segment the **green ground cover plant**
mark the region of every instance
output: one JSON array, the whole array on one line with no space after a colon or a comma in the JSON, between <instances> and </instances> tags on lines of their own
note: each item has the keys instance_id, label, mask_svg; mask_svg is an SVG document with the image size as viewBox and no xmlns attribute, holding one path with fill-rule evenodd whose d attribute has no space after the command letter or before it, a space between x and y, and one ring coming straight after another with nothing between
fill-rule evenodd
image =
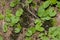
<instances>
[{"instance_id":1,"label":"green ground cover plant","mask_svg":"<svg viewBox=\"0 0 60 40\"><path fill-rule=\"evenodd\" d=\"M34 26L28 27L27 29L26 36L25 40L32 40L31 37L31 36L37 32L41 33L38 35L38 36L40 40L60 40L60 34L59 30L60 32L60 27L53 24L57 21L54 19L56 17L57 13L55 9L55 7L57 7L59 12L60 10L60 1L56 0L47 0L43 2L39 7L37 13L36 13L38 18L36 18L34 22ZM6 14L4 15L0 13L0 20L4 20L5 22L3 29L3 33L4 31L5 33L9 30L8 27L10 27L14 28L14 31L17 35L17 33L21 32L22 28L23 28L19 22L21 21L21 17L24 13L24 9L22 8L20 8L16 10L15 14L13 14L11 9L6 9ZM21 3L20 0L14 0L10 3L10 7L13 8L17 6L17 5ZM44 28L45 26L43 26L45 22L46 21L50 21L51 19L51 23L48 23L53 25L51 26L50 27L48 25L49 29L48 27L48 31L44 29L46 28ZM25 2L25 6L29 6L32 2L33 4L33 0L26 0ZM1 40L4 40L2 39L4 38L0 37ZM34 6L33 5L33 7L34 7ZM47 32L46 33L46 31L47 31Z\"/></svg>"}]
</instances>

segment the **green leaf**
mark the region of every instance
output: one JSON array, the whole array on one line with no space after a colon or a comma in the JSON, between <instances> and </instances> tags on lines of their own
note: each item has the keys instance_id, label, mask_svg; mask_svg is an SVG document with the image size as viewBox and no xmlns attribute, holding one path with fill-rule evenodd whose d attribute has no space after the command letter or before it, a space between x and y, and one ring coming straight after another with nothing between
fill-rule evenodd
<instances>
[{"instance_id":1,"label":"green leaf","mask_svg":"<svg viewBox=\"0 0 60 40\"><path fill-rule=\"evenodd\" d=\"M16 17L20 17L23 13L23 8L22 10L21 8L17 10L16 13Z\"/></svg>"},{"instance_id":2,"label":"green leaf","mask_svg":"<svg viewBox=\"0 0 60 40\"><path fill-rule=\"evenodd\" d=\"M48 13L50 17L52 17L56 15L56 10L55 12L53 7L51 7L46 10L47 15Z\"/></svg>"},{"instance_id":3,"label":"green leaf","mask_svg":"<svg viewBox=\"0 0 60 40\"><path fill-rule=\"evenodd\" d=\"M50 20L52 18L48 16L46 17L42 17L41 20Z\"/></svg>"},{"instance_id":4,"label":"green leaf","mask_svg":"<svg viewBox=\"0 0 60 40\"><path fill-rule=\"evenodd\" d=\"M41 26L42 25L42 21L40 19L36 19L35 22L35 24L39 24Z\"/></svg>"},{"instance_id":5,"label":"green leaf","mask_svg":"<svg viewBox=\"0 0 60 40\"><path fill-rule=\"evenodd\" d=\"M48 40L50 39L46 36L41 37L42 40Z\"/></svg>"},{"instance_id":6,"label":"green leaf","mask_svg":"<svg viewBox=\"0 0 60 40\"><path fill-rule=\"evenodd\" d=\"M38 16L41 17L42 20L50 20L51 18L52 17L56 15L56 10L55 12L53 7L51 7L47 8L50 4L50 1L46 1L39 7L38 12ZM46 7L47 9L45 9Z\"/></svg>"},{"instance_id":7,"label":"green leaf","mask_svg":"<svg viewBox=\"0 0 60 40\"><path fill-rule=\"evenodd\" d=\"M25 3L26 7L27 6L31 3L32 3L33 0L26 0Z\"/></svg>"},{"instance_id":8,"label":"green leaf","mask_svg":"<svg viewBox=\"0 0 60 40\"><path fill-rule=\"evenodd\" d=\"M18 3L19 5L20 0L13 0L10 4L11 7L15 7Z\"/></svg>"},{"instance_id":9,"label":"green leaf","mask_svg":"<svg viewBox=\"0 0 60 40\"><path fill-rule=\"evenodd\" d=\"M35 24L35 28L37 31L41 31L40 32L44 30L44 29L45 28L41 27L42 23L40 19L36 19L35 22L36 26Z\"/></svg>"},{"instance_id":10,"label":"green leaf","mask_svg":"<svg viewBox=\"0 0 60 40\"><path fill-rule=\"evenodd\" d=\"M25 2L25 6L29 6L29 4L33 2L33 0L26 0Z\"/></svg>"},{"instance_id":11,"label":"green leaf","mask_svg":"<svg viewBox=\"0 0 60 40\"><path fill-rule=\"evenodd\" d=\"M13 25L19 21L19 17L13 16L11 18L11 24Z\"/></svg>"},{"instance_id":12,"label":"green leaf","mask_svg":"<svg viewBox=\"0 0 60 40\"><path fill-rule=\"evenodd\" d=\"M11 17L14 15L11 14L6 14L5 21L10 22L11 21Z\"/></svg>"},{"instance_id":13,"label":"green leaf","mask_svg":"<svg viewBox=\"0 0 60 40\"><path fill-rule=\"evenodd\" d=\"M56 38L51 39L54 40L60 40L60 39Z\"/></svg>"},{"instance_id":14,"label":"green leaf","mask_svg":"<svg viewBox=\"0 0 60 40\"><path fill-rule=\"evenodd\" d=\"M20 28L15 28L15 33L19 33L20 32Z\"/></svg>"},{"instance_id":15,"label":"green leaf","mask_svg":"<svg viewBox=\"0 0 60 40\"><path fill-rule=\"evenodd\" d=\"M26 37L25 40L31 40L31 37Z\"/></svg>"},{"instance_id":16,"label":"green leaf","mask_svg":"<svg viewBox=\"0 0 60 40\"><path fill-rule=\"evenodd\" d=\"M6 9L6 14L12 14L12 11L10 9Z\"/></svg>"},{"instance_id":17,"label":"green leaf","mask_svg":"<svg viewBox=\"0 0 60 40\"><path fill-rule=\"evenodd\" d=\"M45 9L46 8L50 5L50 1L47 1L43 2L44 3L40 6L43 7Z\"/></svg>"},{"instance_id":18,"label":"green leaf","mask_svg":"<svg viewBox=\"0 0 60 40\"><path fill-rule=\"evenodd\" d=\"M44 33L40 33L39 36L39 37L43 37L45 34Z\"/></svg>"},{"instance_id":19,"label":"green leaf","mask_svg":"<svg viewBox=\"0 0 60 40\"><path fill-rule=\"evenodd\" d=\"M15 33L19 33L21 30L21 25L19 23L15 29Z\"/></svg>"},{"instance_id":20,"label":"green leaf","mask_svg":"<svg viewBox=\"0 0 60 40\"><path fill-rule=\"evenodd\" d=\"M11 7L15 7L16 5L16 3L15 2L11 2L10 5Z\"/></svg>"},{"instance_id":21,"label":"green leaf","mask_svg":"<svg viewBox=\"0 0 60 40\"><path fill-rule=\"evenodd\" d=\"M58 27L51 27L50 29L49 27L49 32L50 34L55 31L56 31L56 28Z\"/></svg>"},{"instance_id":22,"label":"green leaf","mask_svg":"<svg viewBox=\"0 0 60 40\"><path fill-rule=\"evenodd\" d=\"M43 17L45 13L45 10L41 7L39 7L38 11L38 15L39 17Z\"/></svg>"},{"instance_id":23,"label":"green leaf","mask_svg":"<svg viewBox=\"0 0 60 40\"><path fill-rule=\"evenodd\" d=\"M38 12L38 16L41 17L42 20L50 20L51 18L48 13L50 12L44 10L43 8L39 8ZM47 12L47 13L46 14L46 12Z\"/></svg>"},{"instance_id":24,"label":"green leaf","mask_svg":"<svg viewBox=\"0 0 60 40\"><path fill-rule=\"evenodd\" d=\"M50 4L56 4L57 2L57 0L48 0L52 3Z\"/></svg>"},{"instance_id":25,"label":"green leaf","mask_svg":"<svg viewBox=\"0 0 60 40\"><path fill-rule=\"evenodd\" d=\"M60 27L51 27L50 29L49 27L49 32L48 33L49 37L53 38L57 37L55 38L59 38L60 36Z\"/></svg>"},{"instance_id":26,"label":"green leaf","mask_svg":"<svg viewBox=\"0 0 60 40\"><path fill-rule=\"evenodd\" d=\"M10 22L11 21L9 17L7 17L6 16L5 21Z\"/></svg>"},{"instance_id":27,"label":"green leaf","mask_svg":"<svg viewBox=\"0 0 60 40\"><path fill-rule=\"evenodd\" d=\"M3 40L3 38L0 34L0 40Z\"/></svg>"},{"instance_id":28,"label":"green leaf","mask_svg":"<svg viewBox=\"0 0 60 40\"><path fill-rule=\"evenodd\" d=\"M60 8L60 2L57 2L57 7Z\"/></svg>"},{"instance_id":29,"label":"green leaf","mask_svg":"<svg viewBox=\"0 0 60 40\"><path fill-rule=\"evenodd\" d=\"M26 0L27 5L28 4L32 2L34 0Z\"/></svg>"},{"instance_id":30,"label":"green leaf","mask_svg":"<svg viewBox=\"0 0 60 40\"><path fill-rule=\"evenodd\" d=\"M35 28L36 30L41 32L44 31L44 28L37 25L36 27L35 25Z\"/></svg>"},{"instance_id":31,"label":"green leaf","mask_svg":"<svg viewBox=\"0 0 60 40\"><path fill-rule=\"evenodd\" d=\"M34 27L30 27L30 29L29 27L26 33L26 36L30 36L34 34L36 30L35 29Z\"/></svg>"},{"instance_id":32,"label":"green leaf","mask_svg":"<svg viewBox=\"0 0 60 40\"><path fill-rule=\"evenodd\" d=\"M5 25L4 23L3 32L7 32L8 31L8 27L6 23Z\"/></svg>"},{"instance_id":33,"label":"green leaf","mask_svg":"<svg viewBox=\"0 0 60 40\"><path fill-rule=\"evenodd\" d=\"M3 16L0 12L0 20L3 20L4 18L4 14Z\"/></svg>"},{"instance_id":34,"label":"green leaf","mask_svg":"<svg viewBox=\"0 0 60 40\"><path fill-rule=\"evenodd\" d=\"M5 21L10 22L11 21L11 17L12 15L13 17L12 12L10 9L6 9L6 14Z\"/></svg>"}]
</instances>

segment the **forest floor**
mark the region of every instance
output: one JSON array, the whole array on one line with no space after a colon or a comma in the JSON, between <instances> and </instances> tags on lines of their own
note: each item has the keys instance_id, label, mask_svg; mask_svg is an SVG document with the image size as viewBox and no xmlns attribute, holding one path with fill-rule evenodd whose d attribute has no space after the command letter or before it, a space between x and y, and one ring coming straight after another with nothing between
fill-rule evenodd
<instances>
[{"instance_id":1,"label":"forest floor","mask_svg":"<svg viewBox=\"0 0 60 40\"><path fill-rule=\"evenodd\" d=\"M0 35L2 35L4 40L25 40L25 37L27 36L25 36L27 29L28 28L32 26L34 26L34 21L37 17L38 19L38 16L36 14L40 4L44 1L42 0L35 0L33 1L37 3L37 5L34 10L31 5L32 5L31 3L29 7L24 7L24 9L22 4L15 6L17 7L11 8L10 6L10 2L13 0L0 0L0 14L1 12L4 16L6 12L5 11L5 10L10 8L12 10L13 14L14 14L16 10L20 8L20 7L23 8L24 12L24 14L20 17L22 18L21 25L23 27L20 33L17 34L13 32L15 30L11 27L9 27L7 32L5 34L3 31L3 26L5 22L4 20L0 20ZM39 32L34 33L31 37L32 39L33 40L40 40L38 36L39 34ZM57 24L59 27L60 23L60 18L59 18L60 16L60 12L57 11L57 16L55 17L57 21ZM20 1L23 3L26 1L24 0ZM44 23L47 24L49 25L49 23ZM55 9L56 10L57 10L56 6ZM5 5L4 6L4 4L5 4ZM48 29L48 28L47 27L47 29Z\"/></svg>"}]
</instances>

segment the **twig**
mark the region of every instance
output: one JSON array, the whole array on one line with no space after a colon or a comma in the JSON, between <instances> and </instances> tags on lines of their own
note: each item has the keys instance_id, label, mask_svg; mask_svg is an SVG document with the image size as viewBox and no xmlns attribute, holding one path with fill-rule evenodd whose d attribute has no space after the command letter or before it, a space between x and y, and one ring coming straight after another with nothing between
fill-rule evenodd
<instances>
[{"instance_id":1,"label":"twig","mask_svg":"<svg viewBox=\"0 0 60 40\"><path fill-rule=\"evenodd\" d=\"M25 8L25 4L21 3L22 7L26 9L28 12L36 18L38 18L34 13L30 11L29 6L26 8Z\"/></svg>"},{"instance_id":2,"label":"twig","mask_svg":"<svg viewBox=\"0 0 60 40\"><path fill-rule=\"evenodd\" d=\"M34 13L29 10L29 6L27 9L27 11L31 14L36 18L38 18Z\"/></svg>"}]
</instances>

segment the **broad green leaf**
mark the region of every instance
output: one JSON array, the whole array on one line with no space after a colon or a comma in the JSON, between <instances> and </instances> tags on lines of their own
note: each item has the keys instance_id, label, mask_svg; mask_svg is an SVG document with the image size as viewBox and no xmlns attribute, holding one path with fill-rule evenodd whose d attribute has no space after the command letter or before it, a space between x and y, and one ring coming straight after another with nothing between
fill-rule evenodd
<instances>
[{"instance_id":1,"label":"broad green leaf","mask_svg":"<svg viewBox=\"0 0 60 40\"><path fill-rule=\"evenodd\" d=\"M25 40L31 40L31 37L26 37Z\"/></svg>"},{"instance_id":2,"label":"broad green leaf","mask_svg":"<svg viewBox=\"0 0 60 40\"><path fill-rule=\"evenodd\" d=\"M36 19L35 22L35 24L39 24L41 26L42 25L42 21L40 19Z\"/></svg>"},{"instance_id":3,"label":"broad green leaf","mask_svg":"<svg viewBox=\"0 0 60 40\"><path fill-rule=\"evenodd\" d=\"M56 28L56 31L53 31L50 35L51 38L58 37L60 33L59 32Z\"/></svg>"},{"instance_id":4,"label":"broad green leaf","mask_svg":"<svg viewBox=\"0 0 60 40\"><path fill-rule=\"evenodd\" d=\"M13 25L19 21L19 17L13 16L11 18L11 24Z\"/></svg>"},{"instance_id":5,"label":"broad green leaf","mask_svg":"<svg viewBox=\"0 0 60 40\"><path fill-rule=\"evenodd\" d=\"M20 17L23 13L23 8L22 10L21 8L17 10L16 13L16 17Z\"/></svg>"},{"instance_id":6,"label":"broad green leaf","mask_svg":"<svg viewBox=\"0 0 60 40\"><path fill-rule=\"evenodd\" d=\"M29 4L33 2L33 0L26 0L25 2L25 6L29 6Z\"/></svg>"},{"instance_id":7,"label":"broad green leaf","mask_svg":"<svg viewBox=\"0 0 60 40\"><path fill-rule=\"evenodd\" d=\"M34 34L36 30L35 29L34 27L30 27L30 29L29 27L26 33L26 36L30 36Z\"/></svg>"},{"instance_id":8,"label":"broad green leaf","mask_svg":"<svg viewBox=\"0 0 60 40\"><path fill-rule=\"evenodd\" d=\"M60 39L56 38L51 39L54 40L60 40Z\"/></svg>"},{"instance_id":9,"label":"broad green leaf","mask_svg":"<svg viewBox=\"0 0 60 40\"><path fill-rule=\"evenodd\" d=\"M4 23L3 32L7 32L8 31L8 27L6 23L5 25Z\"/></svg>"},{"instance_id":10,"label":"broad green leaf","mask_svg":"<svg viewBox=\"0 0 60 40\"><path fill-rule=\"evenodd\" d=\"M43 7L45 9L46 8L50 5L50 1L47 1L43 2L44 3L40 6Z\"/></svg>"},{"instance_id":11,"label":"broad green leaf","mask_svg":"<svg viewBox=\"0 0 60 40\"><path fill-rule=\"evenodd\" d=\"M10 9L6 9L6 14L5 21L10 22L11 21L11 17L12 15L13 17L12 12Z\"/></svg>"},{"instance_id":12,"label":"broad green leaf","mask_svg":"<svg viewBox=\"0 0 60 40\"><path fill-rule=\"evenodd\" d=\"M46 36L41 37L42 40L48 40L50 39Z\"/></svg>"},{"instance_id":13,"label":"broad green leaf","mask_svg":"<svg viewBox=\"0 0 60 40\"><path fill-rule=\"evenodd\" d=\"M60 27L52 27L49 33L50 36L48 36L53 38L56 37L56 38L59 38L60 37ZM52 29L53 29L53 30ZM51 30L52 30L52 31Z\"/></svg>"},{"instance_id":14,"label":"broad green leaf","mask_svg":"<svg viewBox=\"0 0 60 40\"><path fill-rule=\"evenodd\" d=\"M53 32L52 35L56 37L58 34L59 36L59 31L57 30Z\"/></svg>"},{"instance_id":15,"label":"broad green leaf","mask_svg":"<svg viewBox=\"0 0 60 40\"><path fill-rule=\"evenodd\" d=\"M15 28L15 33L19 33L20 32L20 28Z\"/></svg>"},{"instance_id":16,"label":"broad green leaf","mask_svg":"<svg viewBox=\"0 0 60 40\"><path fill-rule=\"evenodd\" d=\"M53 7L51 7L47 9L46 12L47 13L48 13L50 17L52 17L56 15L56 10L55 12Z\"/></svg>"},{"instance_id":17,"label":"broad green leaf","mask_svg":"<svg viewBox=\"0 0 60 40\"><path fill-rule=\"evenodd\" d=\"M59 39L60 33L60 27L51 27L50 29L49 27L49 32L48 33L49 37L54 38L54 37L58 37Z\"/></svg>"},{"instance_id":18,"label":"broad green leaf","mask_svg":"<svg viewBox=\"0 0 60 40\"><path fill-rule=\"evenodd\" d=\"M52 3L50 4L56 4L57 2L57 0L48 0Z\"/></svg>"},{"instance_id":19,"label":"broad green leaf","mask_svg":"<svg viewBox=\"0 0 60 40\"><path fill-rule=\"evenodd\" d=\"M0 34L0 40L3 40L3 38Z\"/></svg>"},{"instance_id":20,"label":"broad green leaf","mask_svg":"<svg viewBox=\"0 0 60 40\"><path fill-rule=\"evenodd\" d=\"M11 14L6 14L5 21L10 22L11 21L11 17L14 15Z\"/></svg>"},{"instance_id":21,"label":"broad green leaf","mask_svg":"<svg viewBox=\"0 0 60 40\"><path fill-rule=\"evenodd\" d=\"M34 0L26 0L27 5L28 4L32 2Z\"/></svg>"},{"instance_id":22,"label":"broad green leaf","mask_svg":"<svg viewBox=\"0 0 60 40\"><path fill-rule=\"evenodd\" d=\"M12 14L12 11L10 9L6 9L6 14Z\"/></svg>"},{"instance_id":23,"label":"broad green leaf","mask_svg":"<svg viewBox=\"0 0 60 40\"><path fill-rule=\"evenodd\" d=\"M50 20L52 18L48 16L46 17L42 17L41 20Z\"/></svg>"},{"instance_id":24,"label":"broad green leaf","mask_svg":"<svg viewBox=\"0 0 60 40\"><path fill-rule=\"evenodd\" d=\"M4 14L3 16L0 12L0 20L3 20L4 18Z\"/></svg>"},{"instance_id":25,"label":"broad green leaf","mask_svg":"<svg viewBox=\"0 0 60 40\"><path fill-rule=\"evenodd\" d=\"M10 5L12 7L16 6L16 3L15 2L11 2Z\"/></svg>"},{"instance_id":26,"label":"broad green leaf","mask_svg":"<svg viewBox=\"0 0 60 40\"><path fill-rule=\"evenodd\" d=\"M38 15L39 17L43 17L45 13L45 10L41 7L39 7L38 11Z\"/></svg>"},{"instance_id":27,"label":"broad green leaf","mask_svg":"<svg viewBox=\"0 0 60 40\"><path fill-rule=\"evenodd\" d=\"M40 33L39 36L39 37L43 37L45 34L44 33Z\"/></svg>"},{"instance_id":28,"label":"broad green leaf","mask_svg":"<svg viewBox=\"0 0 60 40\"><path fill-rule=\"evenodd\" d=\"M35 22L36 26L35 24L35 29L38 31L43 31L44 29L45 28L41 27L42 23L40 19L36 19Z\"/></svg>"},{"instance_id":29,"label":"broad green leaf","mask_svg":"<svg viewBox=\"0 0 60 40\"><path fill-rule=\"evenodd\" d=\"M13 0L10 4L11 7L15 7L18 3L19 5L20 0Z\"/></svg>"},{"instance_id":30,"label":"broad green leaf","mask_svg":"<svg viewBox=\"0 0 60 40\"><path fill-rule=\"evenodd\" d=\"M41 7L39 7L38 12L38 16L40 17L44 17L49 16L47 12L48 11L44 11L46 10Z\"/></svg>"},{"instance_id":31,"label":"broad green leaf","mask_svg":"<svg viewBox=\"0 0 60 40\"><path fill-rule=\"evenodd\" d=\"M49 34L54 33L52 32L56 31L56 28L58 27L53 27L49 28Z\"/></svg>"},{"instance_id":32,"label":"broad green leaf","mask_svg":"<svg viewBox=\"0 0 60 40\"><path fill-rule=\"evenodd\" d=\"M9 17L7 17L4 19L8 22L10 22L11 21Z\"/></svg>"},{"instance_id":33,"label":"broad green leaf","mask_svg":"<svg viewBox=\"0 0 60 40\"><path fill-rule=\"evenodd\" d=\"M44 31L44 28L37 25L36 27L35 25L35 29L40 32Z\"/></svg>"},{"instance_id":34,"label":"broad green leaf","mask_svg":"<svg viewBox=\"0 0 60 40\"><path fill-rule=\"evenodd\" d=\"M57 2L57 7L60 8L60 2Z\"/></svg>"},{"instance_id":35,"label":"broad green leaf","mask_svg":"<svg viewBox=\"0 0 60 40\"><path fill-rule=\"evenodd\" d=\"M19 33L21 30L21 25L19 23L15 29L15 33Z\"/></svg>"}]
</instances>

